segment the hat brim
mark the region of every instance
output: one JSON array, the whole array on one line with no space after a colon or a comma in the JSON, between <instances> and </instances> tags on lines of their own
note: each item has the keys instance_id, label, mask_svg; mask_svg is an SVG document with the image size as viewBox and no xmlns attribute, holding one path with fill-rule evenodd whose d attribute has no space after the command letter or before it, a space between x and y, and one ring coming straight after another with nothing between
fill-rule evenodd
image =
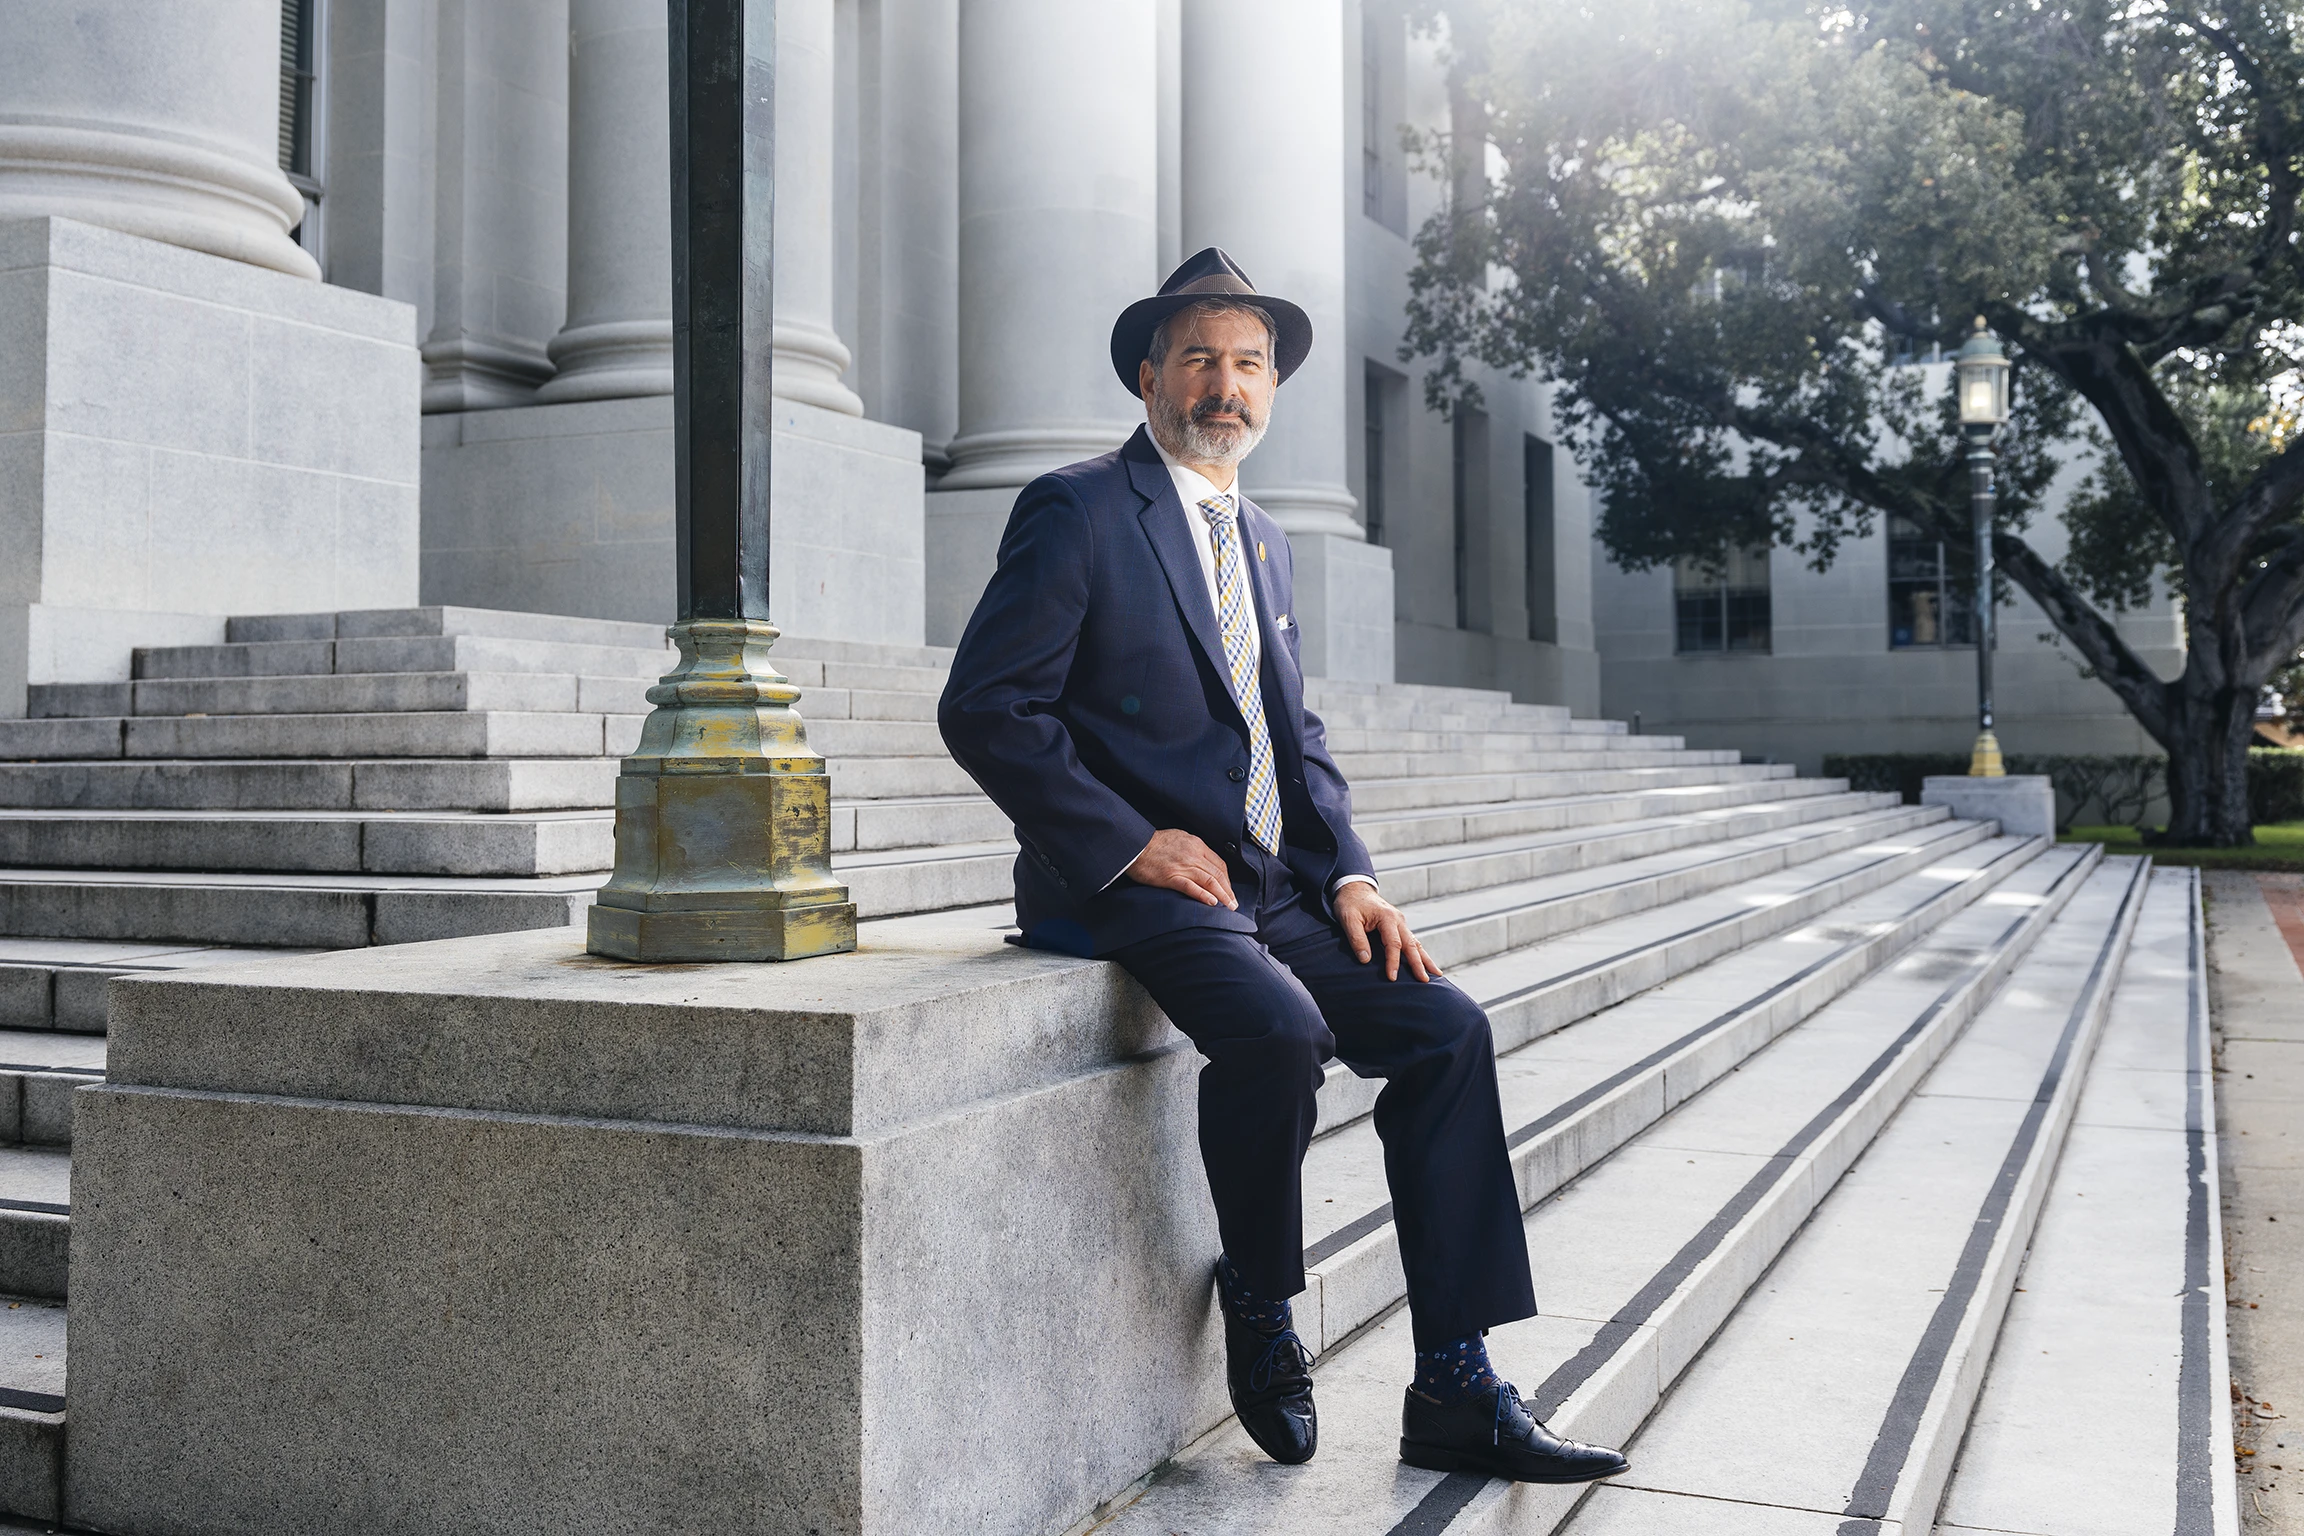
<instances>
[{"instance_id":1,"label":"hat brim","mask_svg":"<svg viewBox=\"0 0 2304 1536\"><path fill-rule=\"evenodd\" d=\"M1190 305L1215 300L1254 306L1270 316L1277 334L1277 381L1284 383L1308 356L1313 338L1311 323L1304 311L1289 301L1252 293L1197 292L1161 295L1134 302L1121 313L1112 331L1110 347L1115 373L1131 395L1139 395L1139 364L1146 359L1153 332L1167 318Z\"/></svg>"}]
</instances>

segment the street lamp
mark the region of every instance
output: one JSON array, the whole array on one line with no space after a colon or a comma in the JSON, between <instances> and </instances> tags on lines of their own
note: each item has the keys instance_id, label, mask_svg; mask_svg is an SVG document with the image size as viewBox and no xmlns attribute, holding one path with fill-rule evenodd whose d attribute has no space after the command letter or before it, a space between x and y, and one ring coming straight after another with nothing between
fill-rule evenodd
<instances>
[{"instance_id":1,"label":"street lamp","mask_svg":"<svg viewBox=\"0 0 2304 1536\"><path fill-rule=\"evenodd\" d=\"M1993 531L1996 503L1994 438L2009 416L2010 363L1979 315L1972 334L1955 355L1955 382L1958 416L1967 445L1975 558L1974 628L1977 651L1979 733L1972 752L1969 776L2000 777L2006 773L1994 729L1992 682L1993 622Z\"/></svg>"},{"instance_id":2,"label":"street lamp","mask_svg":"<svg viewBox=\"0 0 2304 1536\"><path fill-rule=\"evenodd\" d=\"M855 949L857 910L829 865L829 777L793 705L801 694L768 660L778 630L768 622L774 68L774 0L671 0L669 18L677 621L670 630L680 661L647 695L655 706L617 780L614 870L587 917L589 952L630 961L784 960Z\"/></svg>"}]
</instances>

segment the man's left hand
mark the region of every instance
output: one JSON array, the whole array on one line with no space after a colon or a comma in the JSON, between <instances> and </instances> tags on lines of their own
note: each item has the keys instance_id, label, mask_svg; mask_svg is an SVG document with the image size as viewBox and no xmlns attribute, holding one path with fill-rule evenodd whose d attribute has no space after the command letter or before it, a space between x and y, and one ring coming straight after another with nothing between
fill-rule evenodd
<instances>
[{"instance_id":1,"label":"man's left hand","mask_svg":"<svg viewBox=\"0 0 2304 1536\"><path fill-rule=\"evenodd\" d=\"M1359 962L1370 962L1376 945L1383 947L1386 979L1397 980L1403 960L1418 981L1428 981L1443 975L1440 966L1427 954L1410 929L1403 914L1367 883L1353 882L1334 894L1334 911Z\"/></svg>"}]
</instances>

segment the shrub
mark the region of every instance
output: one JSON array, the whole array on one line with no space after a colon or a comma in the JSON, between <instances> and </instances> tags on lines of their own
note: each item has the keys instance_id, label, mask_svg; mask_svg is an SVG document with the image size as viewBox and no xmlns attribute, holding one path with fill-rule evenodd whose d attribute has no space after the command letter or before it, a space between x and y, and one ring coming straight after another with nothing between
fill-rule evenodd
<instances>
[{"instance_id":1,"label":"shrub","mask_svg":"<svg viewBox=\"0 0 2304 1536\"><path fill-rule=\"evenodd\" d=\"M2009 773L2046 775L2056 794L2059 831L2067 830L2087 812L2087 824L2142 826L2155 809L2164 810L2165 759L2156 755L2070 755L2012 754L2006 760ZM1943 753L1827 754L1821 770L1825 776L1846 778L1854 790L1898 792L1907 804L1918 804L1924 777L1967 773L1967 755ZM2254 748L2248 754L2248 788L2251 820L2259 825L2304 820L2304 749Z\"/></svg>"}]
</instances>

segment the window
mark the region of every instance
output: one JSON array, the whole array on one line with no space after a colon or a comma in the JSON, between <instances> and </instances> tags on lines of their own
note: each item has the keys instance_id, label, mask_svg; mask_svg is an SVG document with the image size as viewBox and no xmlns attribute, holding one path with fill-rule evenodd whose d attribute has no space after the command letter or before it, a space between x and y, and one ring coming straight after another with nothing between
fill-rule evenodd
<instances>
[{"instance_id":1,"label":"window","mask_svg":"<svg viewBox=\"0 0 2304 1536\"><path fill-rule=\"evenodd\" d=\"M1452 465L1453 565L1456 625L1460 630L1478 628L1477 597L1472 543L1478 522L1488 505L1487 429L1488 419L1484 413L1459 406L1452 415Z\"/></svg>"},{"instance_id":2,"label":"window","mask_svg":"<svg viewBox=\"0 0 2304 1536\"><path fill-rule=\"evenodd\" d=\"M1364 485L1363 509L1366 540L1371 544L1384 545L1386 534L1386 474L1389 461L1385 421L1390 403L1392 378L1388 371L1371 362L1364 366Z\"/></svg>"},{"instance_id":3,"label":"window","mask_svg":"<svg viewBox=\"0 0 2304 1536\"><path fill-rule=\"evenodd\" d=\"M1771 610L1768 549L1730 552L1721 566L1683 556L1673 565L1677 652L1681 653L1767 653L1771 648Z\"/></svg>"},{"instance_id":4,"label":"window","mask_svg":"<svg viewBox=\"0 0 2304 1536\"><path fill-rule=\"evenodd\" d=\"M1889 635L1891 649L1962 647L1974 645L1974 552L1961 541L1943 541L1903 518L1891 518L1889 529Z\"/></svg>"},{"instance_id":5,"label":"window","mask_svg":"<svg viewBox=\"0 0 2304 1536\"><path fill-rule=\"evenodd\" d=\"M1376 15L1364 15L1361 96L1363 148L1363 206L1366 217L1381 220L1383 214L1383 157L1380 149L1383 93L1380 25Z\"/></svg>"},{"instance_id":6,"label":"window","mask_svg":"<svg viewBox=\"0 0 2304 1536\"><path fill-rule=\"evenodd\" d=\"M295 233L297 240L319 260L322 146L319 62L323 44L323 0L282 0L281 41L278 114L278 155L280 168L304 199L304 214Z\"/></svg>"},{"instance_id":7,"label":"window","mask_svg":"<svg viewBox=\"0 0 2304 1536\"><path fill-rule=\"evenodd\" d=\"M1554 445L1533 435L1524 436L1524 465L1525 589L1529 639L1550 643L1558 642L1557 602L1555 572Z\"/></svg>"},{"instance_id":8,"label":"window","mask_svg":"<svg viewBox=\"0 0 2304 1536\"><path fill-rule=\"evenodd\" d=\"M1407 166L1399 144L1398 128L1406 116L1407 21L1400 0L1363 0L1359 89L1359 123L1361 138L1362 206L1365 217L1406 238L1407 232Z\"/></svg>"}]
</instances>

